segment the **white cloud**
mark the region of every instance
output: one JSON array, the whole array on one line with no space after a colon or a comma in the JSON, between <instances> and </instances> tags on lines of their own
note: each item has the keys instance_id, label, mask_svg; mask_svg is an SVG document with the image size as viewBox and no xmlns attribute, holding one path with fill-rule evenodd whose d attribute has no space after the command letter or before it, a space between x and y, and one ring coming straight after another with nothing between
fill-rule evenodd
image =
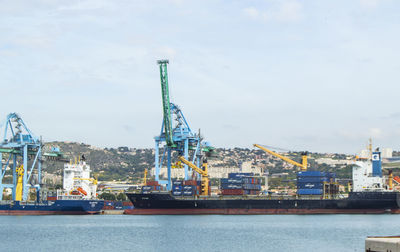
<instances>
[{"instance_id":1,"label":"white cloud","mask_svg":"<svg viewBox=\"0 0 400 252\"><path fill-rule=\"evenodd\" d=\"M103 0L85 0L83 1L78 1L68 5L60 6L58 9L59 11L66 10L81 11L88 10L105 9L109 9L114 7L114 6L111 1Z\"/></svg>"},{"instance_id":2,"label":"white cloud","mask_svg":"<svg viewBox=\"0 0 400 252\"><path fill-rule=\"evenodd\" d=\"M257 19L259 16L259 11L254 7L249 7L244 9L243 8L243 13L247 16L251 18Z\"/></svg>"},{"instance_id":3,"label":"white cloud","mask_svg":"<svg viewBox=\"0 0 400 252\"><path fill-rule=\"evenodd\" d=\"M291 21L297 21L303 19L302 6L299 2L293 1L294 2L289 2L285 1L280 7L279 11L275 14L276 19L284 22Z\"/></svg>"},{"instance_id":4,"label":"white cloud","mask_svg":"<svg viewBox=\"0 0 400 252\"><path fill-rule=\"evenodd\" d=\"M269 2L270 4L267 9L263 10L252 7L248 7L243 9L243 14L248 17L257 20L267 21L288 22L296 22L302 20L304 16L303 11L303 7L301 3L296 0L286 1Z\"/></svg>"},{"instance_id":5,"label":"white cloud","mask_svg":"<svg viewBox=\"0 0 400 252\"><path fill-rule=\"evenodd\" d=\"M380 1L381 0L360 0L360 4L362 7L369 8L376 8L378 5Z\"/></svg>"},{"instance_id":6,"label":"white cloud","mask_svg":"<svg viewBox=\"0 0 400 252\"><path fill-rule=\"evenodd\" d=\"M156 54L162 54L164 57L169 58L173 58L176 54L176 50L170 47L166 46L162 46L156 49Z\"/></svg>"},{"instance_id":7,"label":"white cloud","mask_svg":"<svg viewBox=\"0 0 400 252\"><path fill-rule=\"evenodd\" d=\"M383 134L383 131L379 128L370 128L368 132L369 132L369 136L373 139L378 139L382 138Z\"/></svg>"}]
</instances>

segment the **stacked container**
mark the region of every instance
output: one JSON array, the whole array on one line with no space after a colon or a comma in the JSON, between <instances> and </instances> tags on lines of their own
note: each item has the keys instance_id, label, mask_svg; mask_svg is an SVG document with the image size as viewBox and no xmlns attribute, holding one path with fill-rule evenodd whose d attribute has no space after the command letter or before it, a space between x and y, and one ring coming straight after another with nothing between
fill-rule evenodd
<instances>
[{"instance_id":1,"label":"stacked container","mask_svg":"<svg viewBox=\"0 0 400 252\"><path fill-rule=\"evenodd\" d=\"M242 177L244 193L246 195L257 195L260 193L261 189L261 179L259 178L248 176L250 177Z\"/></svg>"},{"instance_id":2,"label":"stacked container","mask_svg":"<svg viewBox=\"0 0 400 252\"><path fill-rule=\"evenodd\" d=\"M175 196L182 196L183 182L184 181L172 181L172 195Z\"/></svg>"},{"instance_id":3,"label":"stacked container","mask_svg":"<svg viewBox=\"0 0 400 252\"><path fill-rule=\"evenodd\" d=\"M229 173L228 176L228 178L222 178L221 181L221 189L222 195L243 195L242 180L242 175L241 177L240 173Z\"/></svg>"},{"instance_id":4,"label":"stacked container","mask_svg":"<svg viewBox=\"0 0 400 252\"><path fill-rule=\"evenodd\" d=\"M197 186L195 185L184 185L183 188L183 196L191 196L195 195L197 190Z\"/></svg>"},{"instance_id":5,"label":"stacked container","mask_svg":"<svg viewBox=\"0 0 400 252\"><path fill-rule=\"evenodd\" d=\"M324 191L324 186L325 186L330 183L335 181L335 173L316 171L303 171L297 173L297 194L300 195L322 195Z\"/></svg>"},{"instance_id":6,"label":"stacked container","mask_svg":"<svg viewBox=\"0 0 400 252\"><path fill-rule=\"evenodd\" d=\"M222 195L258 195L261 189L261 183L260 185L261 180L259 178L255 178L253 173L229 173L227 178L221 179L221 189Z\"/></svg>"},{"instance_id":7,"label":"stacked container","mask_svg":"<svg viewBox=\"0 0 400 252\"><path fill-rule=\"evenodd\" d=\"M160 191L162 189L158 182L159 181L147 181L146 185L142 187L141 191L145 194L150 193L153 191Z\"/></svg>"}]
</instances>

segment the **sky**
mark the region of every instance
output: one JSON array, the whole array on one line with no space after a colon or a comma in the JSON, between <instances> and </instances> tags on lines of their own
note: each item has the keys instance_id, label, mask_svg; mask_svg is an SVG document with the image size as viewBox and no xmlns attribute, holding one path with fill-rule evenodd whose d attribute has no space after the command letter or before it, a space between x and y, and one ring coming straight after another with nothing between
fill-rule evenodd
<instances>
[{"instance_id":1,"label":"sky","mask_svg":"<svg viewBox=\"0 0 400 252\"><path fill-rule=\"evenodd\" d=\"M197 132L199 128L206 140L216 147L251 147L257 143L298 151L355 153L365 147L370 136L375 146L388 147L400 151L400 76L400 2L393 0L340 0L334 1L302 0L225 0L186 1L182 0L137 1L131 0L25 0L0 0L0 117L5 119L8 113L17 112L33 132L47 141L77 141L100 147L128 146L134 148L154 147L154 137L160 133L162 118L161 92L157 59L169 59L168 69L171 101L180 106L192 129Z\"/></svg>"}]
</instances>

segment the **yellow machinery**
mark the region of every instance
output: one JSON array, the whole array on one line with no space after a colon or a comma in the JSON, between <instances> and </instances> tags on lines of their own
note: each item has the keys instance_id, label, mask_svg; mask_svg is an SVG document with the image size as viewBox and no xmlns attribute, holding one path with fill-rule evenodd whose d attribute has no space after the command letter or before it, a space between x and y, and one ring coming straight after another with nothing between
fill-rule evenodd
<instances>
[{"instance_id":1,"label":"yellow machinery","mask_svg":"<svg viewBox=\"0 0 400 252\"><path fill-rule=\"evenodd\" d=\"M91 178L72 178L75 180L86 180L90 181L95 185L97 185L98 182L97 179Z\"/></svg>"},{"instance_id":2,"label":"yellow machinery","mask_svg":"<svg viewBox=\"0 0 400 252\"><path fill-rule=\"evenodd\" d=\"M392 170L389 170L389 174L388 179L389 181L388 182L389 190L393 190L393 175Z\"/></svg>"},{"instance_id":3,"label":"yellow machinery","mask_svg":"<svg viewBox=\"0 0 400 252\"><path fill-rule=\"evenodd\" d=\"M307 152L302 152L302 162L301 164L288 158L270 150L260 145L256 144L254 144L254 146L266 152L283 160L289 163L299 167L301 168L301 171L306 171L308 163L307 162Z\"/></svg>"},{"instance_id":4,"label":"yellow machinery","mask_svg":"<svg viewBox=\"0 0 400 252\"><path fill-rule=\"evenodd\" d=\"M203 169L198 167L189 161L187 160L182 156L180 156L179 159L182 162L187 165L202 176L201 179L201 195L205 196L209 195L209 182L208 169L208 165L206 160L203 161Z\"/></svg>"},{"instance_id":5,"label":"yellow machinery","mask_svg":"<svg viewBox=\"0 0 400 252\"><path fill-rule=\"evenodd\" d=\"M16 188L15 201L22 201L23 189L23 182L24 168L22 164L21 166L16 169L17 175L17 183Z\"/></svg>"},{"instance_id":6,"label":"yellow machinery","mask_svg":"<svg viewBox=\"0 0 400 252\"><path fill-rule=\"evenodd\" d=\"M171 168L183 168L182 162L180 161L177 162L172 164L171 163Z\"/></svg>"},{"instance_id":7,"label":"yellow machinery","mask_svg":"<svg viewBox=\"0 0 400 252\"><path fill-rule=\"evenodd\" d=\"M147 183L147 176L148 172L147 167L144 171L143 184L144 185L148 184Z\"/></svg>"}]
</instances>

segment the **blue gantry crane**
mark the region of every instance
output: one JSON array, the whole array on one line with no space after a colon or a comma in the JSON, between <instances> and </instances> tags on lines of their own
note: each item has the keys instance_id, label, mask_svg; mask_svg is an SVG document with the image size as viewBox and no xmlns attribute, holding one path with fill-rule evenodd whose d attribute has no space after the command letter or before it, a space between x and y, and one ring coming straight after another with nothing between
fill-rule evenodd
<instances>
[{"instance_id":1,"label":"blue gantry crane","mask_svg":"<svg viewBox=\"0 0 400 252\"><path fill-rule=\"evenodd\" d=\"M155 180L161 184L167 186L167 190L171 190L171 178L172 158L181 156L200 167L201 160L203 151L210 151L214 148L203 142L199 133L197 134L192 131L180 108L175 104L170 102L167 67L169 60L160 60L156 62L159 63L162 95L163 113L163 120L160 135L155 137ZM166 163L167 171L167 179L161 180L160 175L161 167ZM185 180L189 180L189 166L184 163ZM176 152L175 156L172 155Z\"/></svg>"},{"instance_id":2,"label":"blue gantry crane","mask_svg":"<svg viewBox=\"0 0 400 252\"><path fill-rule=\"evenodd\" d=\"M42 143L40 139L34 136L34 135L25 124L21 117L15 113L11 113L7 117L2 126L4 134L0 146L0 159L1 163L0 178L0 200L2 200L3 192L4 188L12 188L12 199L15 201L27 200L29 189L30 187L36 188L36 191L39 195L41 180L41 167ZM3 182L8 169L12 175L12 180L7 183Z\"/></svg>"}]
</instances>

